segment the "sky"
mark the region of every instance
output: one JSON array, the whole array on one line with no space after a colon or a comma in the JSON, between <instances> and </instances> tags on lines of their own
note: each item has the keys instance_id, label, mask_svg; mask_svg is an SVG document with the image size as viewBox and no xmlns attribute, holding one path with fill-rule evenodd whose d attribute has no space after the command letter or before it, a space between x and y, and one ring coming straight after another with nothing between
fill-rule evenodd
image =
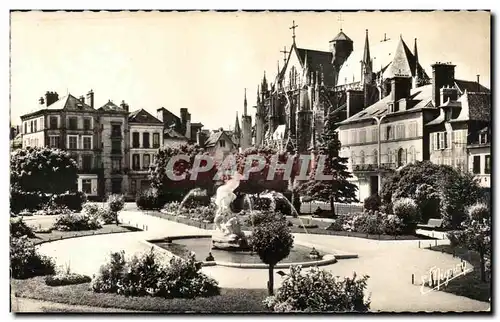
<instances>
[{"instance_id":1,"label":"sky","mask_svg":"<svg viewBox=\"0 0 500 322\"><path fill-rule=\"evenodd\" d=\"M384 33L390 38L401 36L413 51L413 38L418 38L419 61L431 77L431 64L438 61L456 63L456 78L475 81L478 73L482 84L490 89L490 13L484 12L345 12L340 15L336 12L231 12L137 12L12 12L11 17L11 121L13 125L20 124L20 116L38 108L38 100L47 91L56 91L60 97L70 93L77 97L84 95L91 89L95 92L95 107L100 107L110 100L118 104L123 100L129 104L131 110L144 109L155 115L158 108L164 107L179 116L179 108L188 108L193 122L202 122L207 129L233 128L236 114L242 115L244 91L246 87L249 112L254 116L257 87L266 71L268 81L272 81L276 74L278 61L283 67L283 47L289 49L292 43L292 21L296 23L296 42L298 47L328 51L328 42L342 29L354 42L354 50L363 50L366 28L369 32L370 45L384 39Z\"/></svg>"}]
</instances>

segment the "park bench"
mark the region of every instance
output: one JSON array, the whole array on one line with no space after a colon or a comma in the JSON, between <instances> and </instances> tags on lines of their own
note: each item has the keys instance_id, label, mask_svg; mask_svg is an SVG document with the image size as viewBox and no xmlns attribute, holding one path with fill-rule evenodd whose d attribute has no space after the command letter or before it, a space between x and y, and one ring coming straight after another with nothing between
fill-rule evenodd
<instances>
[{"instance_id":1,"label":"park bench","mask_svg":"<svg viewBox=\"0 0 500 322\"><path fill-rule=\"evenodd\" d=\"M442 228L443 220L441 219L436 219L432 218L428 220L427 224L421 224L417 225L418 228L425 229L438 229Z\"/></svg>"}]
</instances>

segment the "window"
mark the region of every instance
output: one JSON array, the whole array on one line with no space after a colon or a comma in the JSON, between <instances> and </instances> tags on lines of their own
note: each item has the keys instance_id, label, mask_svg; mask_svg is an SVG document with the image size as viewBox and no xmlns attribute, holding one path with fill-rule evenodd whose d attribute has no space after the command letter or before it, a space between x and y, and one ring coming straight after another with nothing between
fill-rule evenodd
<instances>
[{"instance_id":1,"label":"window","mask_svg":"<svg viewBox=\"0 0 500 322\"><path fill-rule=\"evenodd\" d=\"M411 146L410 149L409 154L409 158L408 162L410 163L415 162L416 159L415 150L414 146Z\"/></svg>"},{"instance_id":2,"label":"window","mask_svg":"<svg viewBox=\"0 0 500 322\"><path fill-rule=\"evenodd\" d=\"M477 155L473 157L473 173L475 174L479 174L480 172L480 157L481 156Z\"/></svg>"},{"instance_id":3,"label":"window","mask_svg":"<svg viewBox=\"0 0 500 322\"><path fill-rule=\"evenodd\" d=\"M150 163L150 155L148 154L144 154L143 157L143 169L149 169Z\"/></svg>"},{"instance_id":4,"label":"window","mask_svg":"<svg viewBox=\"0 0 500 322\"><path fill-rule=\"evenodd\" d=\"M112 193L117 194L121 193L121 191L122 179L112 179Z\"/></svg>"},{"instance_id":5,"label":"window","mask_svg":"<svg viewBox=\"0 0 500 322\"><path fill-rule=\"evenodd\" d=\"M133 132L132 135L132 147L135 148L139 148L140 142L140 137L138 132Z\"/></svg>"},{"instance_id":6,"label":"window","mask_svg":"<svg viewBox=\"0 0 500 322\"><path fill-rule=\"evenodd\" d=\"M111 153L113 153L117 154L121 153L121 141L112 141Z\"/></svg>"},{"instance_id":7,"label":"window","mask_svg":"<svg viewBox=\"0 0 500 322\"><path fill-rule=\"evenodd\" d=\"M112 158L112 170L115 171L120 171L121 169L121 158Z\"/></svg>"},{"instance_id":8,"label":"window","mask_svg":"<svg viewBox=\"0 0 500 322\"><path fill-rule=\"evenodd\" d=\"M388 125L386 128L386 140L393 140L394 138L394 130L392 126Z\"/></svg>"},{"instance_id":9,"label":"window","mask_svg":"<svg viewBox=\"0 0 500 322\"><path fill-rule=\"evenodd\" d=\"M68 120L68 128L71 130L77 130L77 117L69 117Z\"/></svg>"},{"instance_id":10,"label":"window","mask_svg":"<svg viewBox=\"0 0 500 322\"><path fill-rule=\"evenodd\" d=\"M491 172L491 156L489 155L485 155L485 160L484 173L486 174L490 174Z\"/></svg>"},{"instance_id":11,"label":"window","mask_svg":"<svg viewBox=\"0 0 500 322\"><path fill-rule=\"evenodd\" d=\"M43 130L44 128L44 117L41 117L40 120L40 130Z\"/></svg>"},{"instance_id":12,"label":"window","mask_svg":"<svg viewBox=\"0 0 500 322\"><path fill-rule=\"evenodd\" d=\"M389 163L393 163L392 151L388 148L387 151L387 162Z\"/></svg>"},{"instance_id":13,"label":"window","mask_svg":"<svg viewBox=\"0 0 500 322\"><path fill-rule=\"evenodd\" d=\"M59 136L49 136L49 147L54 148L59 148Z\"/></svg>"},{"instance_id":14,"label":"window","mask_svg":"<svg viewBox=\"0 0 500 322\"><path fill-rule=\"evenodd\" d=\"M82 179L82 191L87 194L91 194L92 192L92 183L91 179Z\"/></svg>"},{"instance_id":15,"label":"window","mask_svg":"<svg viewBox=\"0 0 500 322\"><path fill-rule=\"evenodd\" d=\"M77 149L78 147L77 142L78 136L74 135L68 135L68 148L71 149Z\"/></svg>"},{"instance_id":16,"label":"window","mask_svg":"<svg viewBox=\"0 0 500 322\"><path fill-rule=\"evenodd\" d=\"M365 129L361 129L359 133L359 143L366 143L366 131Z\"/></svg>"},{"instance_id":17,"label":"window","mask_svg":"<svg viewBox=\"0 0 500 322\"><path fill-rule=\"evenodd\" d=\"M417 122L411 122L409 125L409 133L408 133L410 138L413 138L418 136L417 131Z\"/></svg>"},{"instance_id":18,"label":"window","mask_svg":"<svg viewBox=\"0 0 500 322\"><path fill-rule=\"evenodd\" d=\"M92 157L94 156L90 155L87 154L82 156L82 170L88 171L92 169Z\"/></svg>"},{"instance_id":19,"label":"window","mask_svg":"<svg viewBox=\"0 0 500 322\"><path fill-rule=\"evenodd\" d=\"M373 152L373 164L378 164L378 151L376 148Z\"/></svg>"},{"instance_id":20,"label":"window","mask_svg":"<svg viewBox=\"0 0 500 322\"><path fill-rule=\"evenodd\" d=\"M404 139L405 137L405 125L403 124L398 124L396 127L396 139Z\"/></svg>"},{"instance_id":21,"label":"window","mask_svg":"<svg viewBox=\"0 0 500 322\"><path fill-rule=\"evenodd\" d=\"M49 125L50 129L57 129L58 127L58 120L57 116L50 116L49 119Z\"/></svg>"},{"instance_id":22,"label":"window","mask_svg":"<svg viewBox=\"0 0 500 322\"><path fill-rule=\"evenodd\" d=\"M111 127L111 137L120 137L122 136L121 131L121 124L112 124Z\"/></svg>"},{"instance_id":23,"label":"window","mask_svg":"<svg viewBox=\"0 0 500 322\"><path fill-rule=\"evenodd\" d=\"M133 179L131 179L130 182L130 191L133 195L134 194L137 192L137 180Z\"/></svg>"},{"instance_id":24,"label":"window","mask_svg":"<svg viewBox=\"0 0 500 322\"><path fill-rule=\"evenodd\" d=\"M34 120L34 130L32 131L37 132L37 120Z\"/></svg>"},{"instance_id":25,"label":"window","mask_svg":"<svg viewBox=\"0 0 500 322\"><path fill-rule=\"evenodd\" d=\"M132 157L132 168L135 170L139 170L140 168L140 155L138 154L133 154Z\"/></svg>"},{"instance_id":26,"label":"window","mask_svg":"<svg viewBox=\"0 0 500 322\"><path fill-rule=\"evenodd\" d=\"M397 153L397 161L398 167L400 167L406 164L406 151L402 148L400 148Z\"/></svg>"},{"instance_id":27,"label":"window","mask_svg":"<svg viewBox=\"0 0 500 322\"><path fill-rule=\"evenodd\" d=\"M361 151L360 154L360 164L365 164L365 155L364 151Z\"/></svg>"},{"instance_id":28,"label":"window","mask_svg":"<svg viewBox=\"0 0 500 322\"><path fill-rule=\"evenodd\" d=\"M92 137L90 136L85 136L81 139L83 139L83 149L87 150L91 150L92 148Z\"/></svg>"},{"instance_id":29,"label":"window","mask_svg":"<svg viewBox=\"0 0 500 322\"><path fill-rule=\"evenodd\" d=\"M159 148L160 146L160 137L159 133L153 133L153 148Z\"/></svg>"},{"instance_id":30,"label":"window","mask_svg":"<svg viewBox=\"0 0 500 322\"><path fill-rule=\"evenodd\" d=\"M150 134L146 132L144 133L143 134L143 148L150 148Z\"/></svg>"},{"instance_id":31,"label":"window","mask_svg":"<svg viewBox=\"0 0 500 322\"><path fill-rule=\"evenodd\" d=\"M481 133L479 136L479 144L486 144L487 142L487 133Z\"/></svg>"},{"instance_id":32,"label":"window","mask_svg":"<svg viewBox=\"0 0 500 322\"><path fill-rule=\"evenodd\" d=\"M84 121L83 126L84 126L84 130L91 130L91 118L86 117L83 121Z\"/></svg>"},{"instance_id":33,"label":"window","mask_svg":"<svg viewBox=\"0 0 500 322\"><path fill-rule=\"evenodd\" d=\"M30 133L34 132L33 131L33 121L30 121Z\"/></svg>"},{"instance_id":34,"label":"window","mask_svg":"<svg viewBox=\"0 0 500 322\"><path fill-rule=\"evenodd\" d=\"M448 122L451 120L452 116L452 111L453 110L449 109L445 112L445 121Z\"/></svg>"},{"instance_id":35,"label":"window","mask_svg":"<svg viewBox=\"0 0 500 322\"><path fill-rule=\"evenodd\" d=\"M219 142L219 146L221 147L225 147L225 141L224 140L220 140Z\"/></svg>"},{"instance_id":36,"label":"window","mask_svg":"<svg viewBox=\"0 0 500 322\"><path fill-rule=\"evenodd\" d=\"M356 155L354 151L352 152L351 153L351 159L352 165L356 165L356 160L357 162L356 157Z\"/></svg>"},{"instance_id":37,"label":"window","mask_svg":"<svg viewBox=\"0 0 500 322\"><path fill-rule=\"evenodd\" d=\"M372 142L378 142L378 127L374 128L373 128L371 133L372 137L371 135L372 138Z\"/></svg>"}]
</instances>

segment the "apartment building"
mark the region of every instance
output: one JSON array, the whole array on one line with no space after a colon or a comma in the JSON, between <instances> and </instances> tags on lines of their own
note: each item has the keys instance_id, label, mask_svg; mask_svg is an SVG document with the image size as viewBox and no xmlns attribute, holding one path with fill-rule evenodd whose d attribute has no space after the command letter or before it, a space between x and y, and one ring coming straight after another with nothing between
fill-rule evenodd
<instances>
[{"instance_id":1,"label":"apartment building","mask_svg":"<svg viewBox=\"0 0 500 322\"><path fill-rule=\"evenodd\" d=\"M155 117L143 109L129 113L128 120L130 135L130 139L129 144L130 148L129 157L130 170L128 175L129 179L129 186L128 193L129 197L134 197L139 192L146 189L151 185L148 179L148 171L154 160L155 155L159 148L163 147L162 133L163 131L163 123Z\"/></svg>"}]
</instances>

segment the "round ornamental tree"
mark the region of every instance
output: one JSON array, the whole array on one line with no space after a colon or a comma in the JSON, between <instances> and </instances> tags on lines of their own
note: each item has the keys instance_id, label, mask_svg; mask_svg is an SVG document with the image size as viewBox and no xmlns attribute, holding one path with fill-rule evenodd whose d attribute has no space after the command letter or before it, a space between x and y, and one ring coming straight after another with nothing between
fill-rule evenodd
<instances>
[{"instance_id":1,"label":"round ornamental tree","mask_svg":"<svg viewBox=\"0 0 500 322\"><path fill-rule=\"evenodd\" d=\"M267 264L269 269L269 274L268 289L269 295L273 295L274 272L274 268L276 264L288 256L293 246L293 237L289 228L286 220L277 220L273 221L267 221L255 227L255 228L250 238L250 244L252 245L253 249L259 256L263 263Z\"/></svg>"},{"instance_id":2,"label":"round ornamental tree","mask_svg":"<svg viewBox=\"0 0 500 322\"><path fill-rule=\"evenodd\" d=\"M16 150L11 153L10 166L11 173L10 177L11 181L11 187L26 192L38 192L59 194L68 191L72 191L76 189L78 165L67 152L58 149L46 148L33 148L29 148Z\"/></svg>"}]
</instances>

